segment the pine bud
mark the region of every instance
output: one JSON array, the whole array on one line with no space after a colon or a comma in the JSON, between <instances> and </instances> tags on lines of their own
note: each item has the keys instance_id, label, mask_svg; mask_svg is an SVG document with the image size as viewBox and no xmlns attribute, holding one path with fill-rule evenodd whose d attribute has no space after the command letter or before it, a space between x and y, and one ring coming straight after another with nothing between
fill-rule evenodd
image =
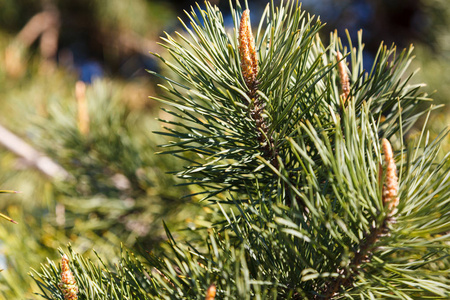
<instances>
[{"instance_id":1,"label":"pine bud","mask_svg":"<svg viewBox=\"0 0 450 300\"><path fill-rule=\"evenodd\" d=\"M346 68L346 60L342 58L344 57L342 55L339 51L337 52L338 68L341 86L342 91L341 96L344 100L344 103L350 93L350 88L349 79Z\"/></svg>"},{"instance_id":2,"label":"pine bud","mask_svg":"<svg viewBox=\"0 0 450 300\"><path fill-rule=\"evenodd\" d=\"M382 196L383 202L387 207L390 215L394 214L399 203L398 194L398 184L397 169L396 167L392 149L390 142L386 139L382 139L382 146L385 158L384 163L386 173L383 187Z\"/></svg>"},{"instance_id":3,"label":"pine bud","mask_svg":"<svg viewBox=\"0 0 450 300\"><path fill-rule=\"evenodd\" d=\"M216 291L216 286L213 284L211 284L208 289L206 293L206 295L205 300L213 300L215 299Z\"/></svg>"},{"instance_id":4,"label":"pine bud","mask_svg":"<svg viewBox=\"0 0 450 300\"><path fill-rule=\"evenodd\" d=\"M256 83L256 79L258 71L258 64L251 27L249 21L249 11L248 9L243 12L241 19L239 33L239 50L241 62L241 67L243 76L247 86L251 90L255 88Z\"/></svg>"},{"instance_id":5,"label":"pine bud","mask_svg":"<svg viewBox=\"0 0 450 300\"><path fill-rule=\"evenodd\" d=\"M61 281L58 285L62 292L63 292L64 298L66 300L77 300L78 288L77 284L69 266L69 261L67 256L63 255L61 263Z\"/></svg>"}]
</instances>

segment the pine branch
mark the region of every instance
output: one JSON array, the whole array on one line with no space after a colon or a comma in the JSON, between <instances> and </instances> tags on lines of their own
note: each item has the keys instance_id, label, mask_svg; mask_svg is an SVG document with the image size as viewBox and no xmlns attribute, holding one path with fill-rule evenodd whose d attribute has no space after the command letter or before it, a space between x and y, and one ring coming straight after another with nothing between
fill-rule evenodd
<instances>
[{"instance_id":1,"label":"pine branch","mask_svg":"<svg viewBox=\"0 0 450 300\"><path fill-rule=\"evenodd\" d=\"M361 264L369 262L376 247L376 243L384 236L389 235L389 226L395 222L394 214L399 203L397 195L398 191L398 184L397 171L391 145L387 139L382 139L382 146L385 157L386 174L382 193L383 202L387 208L387 216L383 220L380 225L372 227L368 233L366 233L352 259L347 269L338 269L337 273L341 275L323 287L321 294L315 295L314 299L330 299L338 294L341 289L345 290L352 286L355 278L360 272ZM379 181L381 185L382 170L380 168L379 173Z\"/></svg>"},{"instance_id":2,"label":"pine branch","mask_svg":"<svg viewBox=\"0 0 450 300\"><path fill-rule=\"evenodd\" d=\"M364 237L361 241L361 245L359 245L359 249L355 251L355 254L348 267L344 269L340 268L336 269L339 276L328 283L323 287L319 293L314 295L313 299L331 299L340 295L340 292L344 291L352 287L355 283L356 278L362 271L362 264L370 262L370 261L376 248L376 243L384 236L389 235L389 225L395 223L395 219L391 217L386 217L379 227L373 227Z\"/></svg>"},{"instance_id":3,"label":"pine branch","mask_svg":"<svg viewBox=\"0 0 450 300\"><path fill-rule=\"evenodd\" d=\"M258 64L252 31L249 20L249 10L245 10L242 15L240 23L239 34L239 50L241 62L242 74L248 89L247 96L251 101L249 104L251 117L255 122L258 141L263 153L264 157L269 160L273 164L275 168L278 168L277 153L272 135L269 132L269 127L263 114L265 106L264 102L258 94Z\"/></svg>"},{"instance_id":4,"label":"pine branch","mask_svg":"<svg viewBox=\"0 0 450 300\"><path fill-rule=\"evenodd\" d=\"M337 272L339 276L325 285L320 292L314 296L314 299L331 299L339 294L340 290L345 290L353 286L356 276L360 273L362 264L370 262L373 252L376 248L376 244L381 238L389 233L389 225L395 222L395 219L391 216L394 212L395 207L399 204L397 196L398 184L395 163L391 146L387 140L383 138L382 145L385 156L386 174L385 184L383 186L383 203L388 207L388 216L384 218L380 225L374 226L365 234L347 268L338 268ZM379 182L381 183L382 170L380 168L379 173Z\"/></svg>"},{"instance_id":5,"label":"pine branch","mask_svg":"<svg viewBox=\"0 0 450 300\"><path fill-rule=\"evenodd\" d=\"M447 155L444 161L436 162L441 137L433 141L411 141L408 149L404 144L404 133L421 114L414 111L417 102L428 101L418 85L407 85L412 75L404 75L411 60L411 48L396 55L395 48L380 47L371 72L364 72L361 33L356 47L350 44L350 52L345 51L337 34L332 35L328 46L324 46L317 34L322 25L302 12L292 0L275 7L272 3L265 11L253 44L247 11L232 10L234 34L226 30L221 13L211 5L189 14L190 26L184 24L187 34L168 35L162 40L170 60L157 55L169 70L167 77L155 74L164 81L164 94L159 100L172 106L167 111L177 119L162 121L170 125L159 133L174 139L163 146L165 153L185 158L187 165L178 175L205 190L197 193L209 199L214 227L197 233L204 238L183 243L176 240L166 226L168 241L159 254L143 253L148 269L141 267L141 262L124 255L119 266L112 271L103 262L104 271L80 271L76 280L86 286L79 294L87 297L95 295L88 287L105 286L127 297L130 290L142 298L204 299L209 297L239 299L300 299L381 298L402 299L421 298L446 299L450 296L448 239L450 228L450 169ZM44 265L40 280L41 287L54 291L55 277ZM339 54L349 58L348 70ZM297 199L304 207L290 203L288 199ZM387 139L394 142L396 157Z\"/></svg>"}]
</instances>

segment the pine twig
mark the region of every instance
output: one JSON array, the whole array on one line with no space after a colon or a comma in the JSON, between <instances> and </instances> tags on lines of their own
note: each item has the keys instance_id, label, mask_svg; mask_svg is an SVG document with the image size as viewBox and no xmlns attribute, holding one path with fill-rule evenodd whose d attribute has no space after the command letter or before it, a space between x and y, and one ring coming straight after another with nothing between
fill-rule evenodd
<instances>
[{"instance_id":1,"label":"pine twig","mask_svg":"<svg viewBox=\"0 0 450 300\"><path fill-rule=\"evenodd\" d=\"M242 74L248 90L247 94L251 101L249 105L251 108L250 113L252 118L255 122L259 144L265 157L274 167L278 169L279 165L276 158L277 154L272 136L269 132L269 128L266 120L263 115L265 104L257 94L258 86L257 76L258 74L258 61L254 44L254 40L249 19L249 11L248 9L243 12L240 23L239 36L239 50L241 61Z\"/></svg>"},{"instance_id":2,"label":"pine twig","mask_svg":"<svg viewBox=\"0 0 450 300\"><path fill-rule=\"evenodd\" d=\"M338 269L340 276L331 281L323 287L320 293L314 295L313 299L331 299L338 294L341 289L350 287L353 283L356 276L361 270L361 265L371 260L373 252L376 248L375 244L382 237L388 235L389 231L388 224L395 222L391 217L387 217L379 227L373 227L363 239L363 241L355 255L351 261L348 268Z\"/></svg>"},{"instance_id":3,"label":"pine twig","mask_svg":"<svg viewBox=\"0 0 450 300\"><path fill-rule=\"evenodd\" d=\"M390 142L386 139L382 139L382 146L384 155L385 177L384 182L381 182L383 176L379 176L379 183L383 185L382 197L383 203L387 209L387 215L378 227L374 226L365 236L362 240L362 242L350 263L348 268L342 269L338 269L339 277L325 285L320 294L315 294L314 299L330 299L336 295L343 288L347 288L351 286L355 277L360 272L362 263L369 262L375 249L376 249L376 244L380 238L389 234L389 225L395 223L395 219L393 216L396 212L396 208L399 204L398 193L398 183L397 170L393 155L393 151ZM381 167L378 174L382 174L383 171Z\"/></svg>"}]
</instances>

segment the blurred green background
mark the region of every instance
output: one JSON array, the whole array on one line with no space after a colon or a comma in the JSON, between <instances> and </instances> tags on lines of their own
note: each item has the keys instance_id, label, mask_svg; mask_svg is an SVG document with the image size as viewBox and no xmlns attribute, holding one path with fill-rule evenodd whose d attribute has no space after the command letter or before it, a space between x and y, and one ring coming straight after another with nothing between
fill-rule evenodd
<instances>
[{"instance_id":1,"label":"blurred green background","mask_svg":"<svg viewBox=\"0 0 450 300\"><path fill-rule=\"evenodd\" d=\"M126 247L150 250L165 239L162 220L174 229L208 226L207 216L211 209L196 205L197 199L181 198L189 192L169 171L181 169L183 162L176 156L157 156L158 145L165 142L164 138L151 133L161 128L156 118L169 118L149 96L156 94L158 81L146 73L144 69L161 70L148 51L163 52L157 43L164 31L182 30L176 17L184 18L183 10L188 10L195 1L103 0L0 0L0 189L15 189L21 194L1 194L0 210L19 222L18 226L2 220L0 228L0 299L35 299L36 286L28 275L30 268L38 268L45 258L58 259L57 249L71 243L76 251L92 257L92 248L113 262L122 242ZM367 51L364 58L369 69L381 40L389 45L394 41L400 49L414 43L417 57L410 70L421 69L413 81L427 83L426 89L439 104L448 104L450 100L450 24L450 5L447 0L305 0L302 7L327 23L323 31L324 37L336 28L343 38L346 27L353 38L361 27ZM449 108L438 108L434 113L429 127L433 136L450 123ZM267 1L248 1L255 24ZM227 1L213 1L223 10L225 22L231 25ZM448 137L442 153L450 152L450 141ZM420 132L419 126L411 134Z\"/></svg>"}]
</instances>

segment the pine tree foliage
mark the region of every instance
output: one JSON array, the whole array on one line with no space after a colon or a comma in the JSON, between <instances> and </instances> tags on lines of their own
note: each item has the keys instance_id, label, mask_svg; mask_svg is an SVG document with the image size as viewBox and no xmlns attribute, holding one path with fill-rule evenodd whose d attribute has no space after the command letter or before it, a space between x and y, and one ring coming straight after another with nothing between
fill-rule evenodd
<instances>
[{"instance_id":1,"label":"pine tree foliage","mask_svg":"<svg viewBox=\"0 0 450 300\"><path fill-rule=\"evenodd\" d=\"M145 293L137 286L143 282L138 282L136 276L132 275L133 272L144 274L145 270L142 264L133 265L129 270L126 266L122 265L113 271L107 271L108 266L101 260L99 265L94 263L73 252L69 247L69 268L76 280L78 289L82 291L82 296L78 299L145 299ZM51 261L48 261L48 267L43 273L39 274L40 278L52 283L51 285L39 285L43 292L42 296L47 299L65 299L61 287L61 268ZM128 257L123 261L130 264L136 262ZM34 277L35 271L30 275ZM136 283L130 285L130 281Z\"/></svg>"},{"instance_id":2,"label":"pine tree foliage","mask_svg":"<svg viewBox=\"0 0 450 300\"><path fill-rule=\"evenodd\" d=\"M12 91L3 98L5 111L1 124L12 130L17 123L20 128L14 131L36 149L49 156L65 168L71 176L64 181L47 178L11 153L0 152L1 170L1 188L16 188L22 192L16 195L0 195L2 207L0 211L18 221L18 225L4 222L0 229L0 239L5 242L2 250L3 260L0 282L0 299L31 299L38 288L27 274L31 265L37 267L44 257L56 258L57 254L54 249L69 242L84 256L94 255L88 250L93 248L104 257L114 257L117 253L121 242L129 248L138 240L147 247L165 240L162 218L171 226L185 219L186 208L180 206L184 188L176 189L172 188L177 181L175 177L164 173L167 167L180 165L171 157L155 157L156 145L164 140L150 132L159 127L153 113L150 118L147 110L133 110L129 100L134 93L126 93L128 86L109 80L97 80L86 88L86 95L90 124L89 134L82 134L78 127L76 98L74 94L75 80L62 70L37 78L32 76L2 85L4 95L7 85ZM17 101L24 98L34 101ZM29 70L33 75L37 70Z\"/></svg>"},{"instance_id":3,"label":"pine tree foliage","mask_svg":"<svg viewBox=\"0 0 450 300\"><path fill-rule=\"evenodd\" d=\"M162 256L144 252L138 259L126 253L114 269L103 262L100 267L72 253L72 265L79 288L79 299L115 299L121 297L141 299L205 299L214 289L216 299L448 299L450 292L449 234L450 230L450 183L449 154L438 161L440 142L448 132L431 141L425 130L418 139L408 139L404 134L424 112L413 111L417 103L431 100L420 91L420 85L410 85L407 69L411 61L411 48L398 53L395 47L380 46L375 62L369 71L365 71L361 33L355 48L349 39L349 50L343 46L336 32L331 35L329 45L325 46L318 35L322 23L300 10L297 2L287 1L277 7L272 3L267 8L255 34L256 57L248 45L251 33L239 3L233 11L234 29L226 30L220 11L206 2L206 10L190 12L190 25L185 24L186 34L168 35L163 39L170 59L157 55L174 74L170 78L155 74L163 79L165 93L159 100L172 106L167 112L177 118L161 121L169 125L161 134L172 138L163 153L183 158L188 164L177 174L191 185L199 186L205 202L217 207L214 228L203 230L204 242L177 241L167 229L168 242ZM35 275L46 299L63 298L58 287L60 268L50 261ZM348 72L349 89L345 88L342 72ZM252 71L244 72L244 66L252 66Z\"/></svg>"},{"instance_id":4,"label":"pine tree foliage","mask_svg":"<svg viewBox=\"0 0 450 300\"><path fill-rule=\"evenodd\" d=\"M168 188L176 183L163 177L162 164L171 164L168 159L156 160L153 155L157 142L150 138L147 132L153 129L151 123L143 121L139 113L132 112L120 98L112 93L119 89L112 89L111 83L104 81L97 81L86 89L87 112L88 118L84 121L89 132L83 132L78 115L79 108L76 101L64 102L50 100L47 107L48 111L45 116L35 118L34 123L30 130L33 134L34 141L42 150L68 170L70 177L63 181L55 182L56 189L59 193L59 202L65 207L65 228L76 234L85 230L92 231L101 236L107 231L111 242L120 240L129 245L133 245L138 237L150 244L159 238L155 231L158 227L163 232L160 218L168 213L171 208L179 205L178 196ZM84 218L82 228L77 228L80 224L79 218ZM147 128L147 130L136 130L139 128Z\"/></svg>"}]
</instances>

